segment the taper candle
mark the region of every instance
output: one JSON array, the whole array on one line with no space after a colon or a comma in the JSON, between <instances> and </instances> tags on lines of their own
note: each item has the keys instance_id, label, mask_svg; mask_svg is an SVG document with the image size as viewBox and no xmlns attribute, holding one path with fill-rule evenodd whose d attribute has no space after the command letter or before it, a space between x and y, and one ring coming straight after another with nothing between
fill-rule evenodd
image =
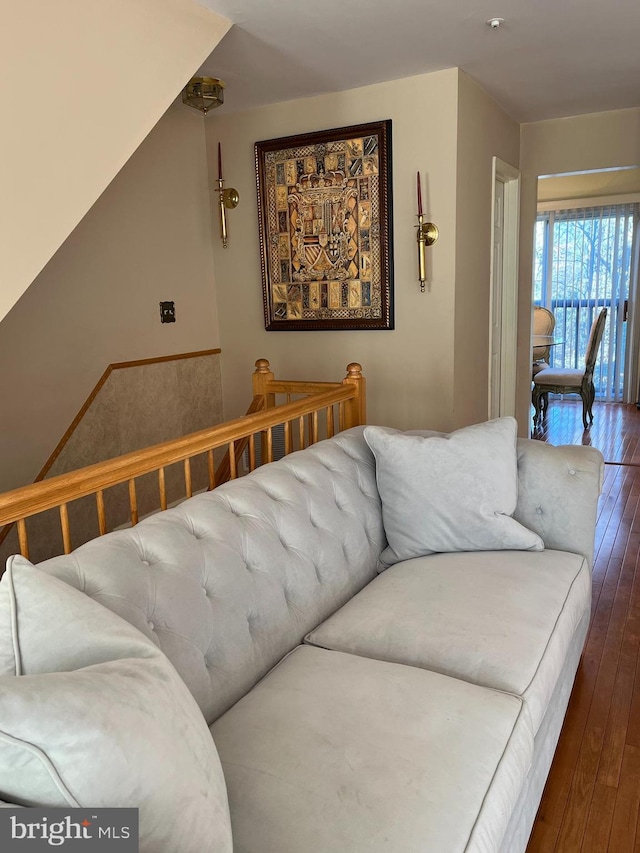
<instances>
[{"instance_id":1,"label":"taper candle","mask_svg":"<svg viewBox=\"0 0 640 853\"><path fill-rule=\"evenodd\" d=\"M417 175L417 196L418 210L418 214L420 217L423 213L422 200L421 183L420 174L418 170Z\"/></svg>"},{"instance_id":2,"label":"taper candle","mask_svg":"<svg viewBox=\"0 0 640 853\"><path fill-rule=\"evenodd\" d=\"M218 144L218 180L220 181L223 179L222 166L221 145L219 141Z\"/></svg>"}]
</instances>

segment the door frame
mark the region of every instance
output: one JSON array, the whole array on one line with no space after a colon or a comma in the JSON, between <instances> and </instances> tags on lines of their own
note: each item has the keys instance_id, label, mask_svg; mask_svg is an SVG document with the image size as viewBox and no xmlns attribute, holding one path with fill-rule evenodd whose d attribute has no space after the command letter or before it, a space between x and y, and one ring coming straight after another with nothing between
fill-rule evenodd
<instances>
[{"instance_id":1,"label":"door frame","mask_svg":"<svg viewBox=\"0 0 640 853\"><path fill-rule=\"evenodd\" d=\"M521 175L519 170L494 155L492 161L492 194L490 283L488 408L490 418L501 416L515 416L516 410L518 274L520 204ZM494 348L493 331L494 301L497 297L494 291L494 273L497 263L502 265L501 323L500 328L500 363L499 376L493 376L492 353ZM503 226L502 257L494 257L496 185L497 181L504 185L504 217ZM492 411L493 387L496 381L499 385L499 412Z\"/></svg>"}]
</instances>

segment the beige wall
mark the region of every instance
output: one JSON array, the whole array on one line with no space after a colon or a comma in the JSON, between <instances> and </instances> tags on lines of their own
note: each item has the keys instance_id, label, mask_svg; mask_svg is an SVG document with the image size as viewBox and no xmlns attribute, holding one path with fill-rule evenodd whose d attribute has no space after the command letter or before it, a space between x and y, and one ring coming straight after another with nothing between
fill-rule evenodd
<instances>
[{"instance_id":1,"label":"beige wall","mask_svg":"<svg viewBox=\"0 0 640 853\"><path fill-rule=\"evenodd\" d=\"M634 193L640 193L640 168L627 168L621 170L586 173L540 178L538 179L537 202L568 201L587 198L607 197Z\"/></svg>"},{"instance_id":2,"label":"beige wall","mask_svg":"<svg viewBox=\"0 0 640 853\"><path fill-rule=\"evenodd\" d=\"M640 109L636 108L526 124L521 126L521 159L522 185L521 208L520 271L517 413L521 430L530 423L530 346L533 233L536 213L538 176L625 166L640 166Z\"/></svg>"},{"instance_id":3,"label":"beige wall","mask_svg":"<svg viewBox=\"0 0 640 853\"><path fill-rule=\"evenodd\" d=\"M519 125L467 75L461 71L458 104L458 149L456 205L456 279L454 367L454 427L485 420L488 416L488 374L490 318L490 274L492 195L492 157L496 156L517 169L519 164Z\"/></svg>"},{"instance_id":4,"label":"beige wall","mask_svg":"<svg viewBox=\"0 0 640 853\"><path fill-rule=\"evenodd\" d=\"M191 0L110 0L106 4L79 0L59 0L47 3L4 3L0 33L0 97L4 124L0 137L0 319L4 317L161 116L231 25L228 21Z\"/></svg>"},{"instance_id":5,"label":"beige wall","mask_svg":"<svg viewBox=\"0 0 640 853\"><path fill-rule=\"evenodd\" d=\"M332 379L342 377L349 361L360 361L368 380L368 421L403 427L426 426L447 429L452 425L456 200L455 196L458 70L450 70L318 97L289 102L227 116L211 115L207 124L207 146L213 170L218 140L222 143L225 177L240 191L241 204L228 215L230 243L226 250L215 240L216 285L220 318L225 418L243 414L251 398L248 379L256 357L267 357L278 377ZM264 331L253 146L256 141L389 118L393 121L393 196L395 275L395 331L271 332ZM416 173L419 169L428 184L427 212L440 229L440 238L429 254L430 285L428 293L421 294L417 280L416 217Z\"/></svg>"},{"instance_id":6,"label":"beige wall","mask_svg":"<svg viewBox=\"0 0 640 853\"><path fill-rule=\"evenodd\" d=\"M214 286L209 197L203 116L178 103L170 109L0 325L0 361L2 365L4 405L0 409L0 491L33 481L109 363L215 348L219 343ZM162 300L176 300L177 323L160 324L158 302Z\"/></svg>"},{"instance_id":7,"label":"beige wall","mask_svg":"<svg viewBox=\"0 0 640 853\"><path fill-rule=\"evenodd\" d=\"M405 428L423 426L446 429L486 418L489 317L489 286L492 155L518 166L519 134L518 126L471 79L457 69L440 72L218 118L207 123L207 142L211 168L215 168L216 142L222 141L226 176L240 191L243 201L228 217L232 244L224 251L216 240L216 280L220 309L226 417L244 412L249 399L246 378L256 357L268 357L278 375L327 379L340 376L349 360L361 361L368 380L369 421ZM393 187L396 330L388 332L264 332L253 156L254 141L389 117L393 123ZM439 227L440 239L428 252L429 287L423 295L417 283L415 231L415 171L420 170L426 186L426 213Z\"/></svg>"}]
</instances>

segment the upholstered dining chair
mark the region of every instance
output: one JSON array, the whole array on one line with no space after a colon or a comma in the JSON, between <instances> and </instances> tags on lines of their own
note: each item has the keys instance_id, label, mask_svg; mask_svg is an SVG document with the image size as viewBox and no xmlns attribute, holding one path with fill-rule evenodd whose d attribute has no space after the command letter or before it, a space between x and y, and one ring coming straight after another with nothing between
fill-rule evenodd
<instances>
[{"instance_id":1,"label":"upholstered dining chair","mask_svg":"<svg viewBox=\"0 0 640 853\"><path fill-rule=\"evenodd\" d=\"M584 430L588 429L588 422L593 423L592 407L595 395L593 376L598 350L602 339L607 313L607 309L603 307L592 325L586 352L584 368L546 368L537 373L533 378L533 384L532 401L535 409L534 424L538 424L542 413L548 408L548 393L573 394L578 394L582 397L583 411L583 420Z\"/></svg>"},{"instance_id":2,"label":"upholstered dining chair","mask_svg":"<svg viewBox=\"0 0 640 853\"><path fill-rule=\"evenodd\" d=\"M544 307L539 306L535 306L533 313L533 336L551 336L555 328L555 317L551 311ZM540 371L549 367L548 361L550 352L550 346L534 346L532 353L532 378Z\"/></svg>"}]
</instances>

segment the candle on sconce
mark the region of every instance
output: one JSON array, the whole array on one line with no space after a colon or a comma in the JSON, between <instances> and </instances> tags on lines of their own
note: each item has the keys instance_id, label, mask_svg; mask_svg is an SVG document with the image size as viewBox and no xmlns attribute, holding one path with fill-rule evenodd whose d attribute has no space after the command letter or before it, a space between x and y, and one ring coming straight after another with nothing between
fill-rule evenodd
<instances>
[{"instance_id":1,"label":"candle on sconce","mask_svg":"<svg viewBox=\"0 0 640 853\"><path fill-rule=\"evenodd\" d=\"M220 235L221 236L223 248L227 248L228 243L228 239L226 217L226 209L233 209L239 204L239 192L234 188L224 188L222 160L221 143L218 141L218 177L216 190L219 194Z\"/></svg>"},{"instance_id":2,"label":"candle on sconce","mask_svg":"<svg viewBox=\"0 0 640 853\"><path fill-rule=\"evenodd\" d=\"M426 265L426 254L425 250L427 246L431 246L438 238L438 228L434 223L424 222L421 180L420 173L418 170L417 175L417 202L418 212L417 217L418 221L417 230L418 260L418 276L421 292L425 292L427 276Z\"/></svg>"}]
</instances>

